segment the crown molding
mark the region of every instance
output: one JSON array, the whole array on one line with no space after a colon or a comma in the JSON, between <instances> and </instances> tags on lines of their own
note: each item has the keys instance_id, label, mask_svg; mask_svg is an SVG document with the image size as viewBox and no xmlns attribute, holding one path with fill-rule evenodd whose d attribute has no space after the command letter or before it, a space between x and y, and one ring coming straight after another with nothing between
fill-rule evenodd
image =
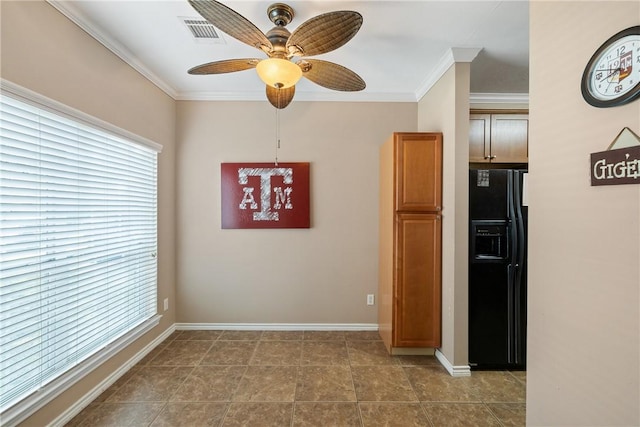
<instances>
[{"instance_id":1,"label":"crown molding","mask_svg":"<svg viewBox=\"0 0 640 427\"><path fill-rule=\"evenodd\" d=\"M529 104L529 93L470 93L470 104L484 104L482 103L491 104Z\"/></svg>"},{"instance_id":2,"label":"crown molding","mask_svg":"<svg viewBox=\"0 0 640 427\"><path fill-rule=\"evenodd\" d=\"M448 53L452 58L453 62L472 62L479 53L483 48L474 47L468 48L461 48L455 47L450 49Z\"/></svg>"},{"instance_id":3,"label":"crown molding","mask_svg":"<svg viewBox=\"0 0 640 427\"><path fill-rule=\"evenodd\" d=\"M416 92L414 101L419 101L436 83L455 62L471 62L483 48L450 48L443 56L434 68L433 72L423 80L422 84L418 88Z\"/></svg>"},{"instance_id":4,"label":"crown molding","mask_svg":"<svg viewBox=\"0 0 640 427\"><path fill-rule=\"evenodd\" d=\"M169 96L176 100L176 91L170 85L165 82L140 62L135 57L129 50L106 34L98 30L90 25L88 19L74 7L72 1L50 0L45 1L74 23L126 63L137 71Z\"/></svg>"}]
</instances>

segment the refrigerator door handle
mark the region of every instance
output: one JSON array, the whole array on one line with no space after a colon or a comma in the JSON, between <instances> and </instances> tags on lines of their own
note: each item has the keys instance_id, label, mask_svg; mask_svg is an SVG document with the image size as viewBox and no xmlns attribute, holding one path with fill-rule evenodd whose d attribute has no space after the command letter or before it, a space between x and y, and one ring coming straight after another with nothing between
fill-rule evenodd
<instances>
[{"instance_id":1,"label":"refrigerator door handle","mask_svg":"<svg viewBox=\"0 0 640 427\"><path fill-rule=\"evenodd\" d=\"M515 314L513 300L514 302L514 268L512 264L507 265L507 274L508 278L507 287L507 296L508 300L507 307L507 363L515 363Z\"/></svg>"},{"instance_id":2,"label":"refrigerator door handle","mask_svg":"<svg viewBox=\"0 0 640 427\"><path fill-rule=\"evenodd\" d=\"M516 344L517 340L517 335L516 312L518 304L516 302L517 272L519 249L518 219L516 213L516 204L517 204L515 187L517 187L517 172L510 170L507 173L507 206L510 229L509 231L511 247L510 256L511 256L510 263L507 269L507 296L508 340L508 363L515 363L517 352Z\"/></svg>"},{"instance_id":3,"label":"refrigerator door handle","mask_svg":"<svg viewBox=\"0 0 640 427\"><path fill-rule=\"evenodd\" d=\"M520 182L521 176L520 172L515 172L514 181L514 200L515 214L517 238L520 243L516 251L517 255L516 264L521 267L518 275L517 276L517 282L521 283L522 269L524 265L525 253L525 249L524 245L525 241L525 236L524 223L522 209L522 200L520 190Z\"/></svg>"},{"instance_id":4,"label":"refrigerator door handle","mask_svg":"<svg viewBox=\"0 0 640 427\"><path fill-rule=\"evenodd\" d=\"M521 335L521 329L524 321L520 303L522 296L523 279L522 277L524 268L525 256L525 238L524 221L522 211L522 202L520 190L521 173L516 171L514 174L514 199L516 227L516 231L519 244L517 250L516 267L514 281L515 288L514 293L514 300L515 310L514 314L515 326L515 335L514 339L515 349L515 363L523 363L521 355L523 346L523 338Z\"/></svg>"},{"instance_id":5,"label":"refrigerator door handle","mask_svg":"<svg viewBox=\"0 0 640 427\"><path fill-rule=\"evenodd\" d=\"M514 356L513 363L520 364L523 362L522 357L522 349L523 344L522 342L523 338L521 332L522 318L522 314L520 306L520 302L522 291L521 283L519 278L522 276L522 266L515 266L514 295L514 315L513 320L514 338L514 342L513 346L514 350Z\"/></svg>"}]
</instances>

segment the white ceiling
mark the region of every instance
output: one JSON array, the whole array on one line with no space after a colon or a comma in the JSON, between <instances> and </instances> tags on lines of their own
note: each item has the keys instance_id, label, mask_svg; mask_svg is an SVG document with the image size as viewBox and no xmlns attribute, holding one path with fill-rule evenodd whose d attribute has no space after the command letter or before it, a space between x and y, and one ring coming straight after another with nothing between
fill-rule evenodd
<instances>
[{"instance_id":1,"label":"white ceiling","mask_svg":"<svg viewBox=\"0 0 640 427\"><path fill-rule=\"evenodd\" d=\"M456 52L476 53L474 49L456 48L482 48L471 64L471 92L477 94L502 94L521 98L528 93L528 15L529 5L527 1L369 1L297 0L286 2L295 10L295 18L286 28L291 32L303 22L319 14L337 10L355 10L363 15L364 23L358 34L345 45L336 50L317 57L348 67L364 79L368 87L362 92L335 92L304 79L296 86L295 100L404 101L417 101L451 64ZM173 1L128 0L86 1L48 0L51 4L75 22L175 99L192 100L265 100L264 86L253 70L217 75L189 75L186 70L204 63L231 58L266 57L263 53L224 34L222 44L197 42L180 18L188 17L201 18L186 0ZM224 4L237 11L265 33L274 26L267 17L266 9L273 1L222 0Z\"/></svg>"}]
</instances>

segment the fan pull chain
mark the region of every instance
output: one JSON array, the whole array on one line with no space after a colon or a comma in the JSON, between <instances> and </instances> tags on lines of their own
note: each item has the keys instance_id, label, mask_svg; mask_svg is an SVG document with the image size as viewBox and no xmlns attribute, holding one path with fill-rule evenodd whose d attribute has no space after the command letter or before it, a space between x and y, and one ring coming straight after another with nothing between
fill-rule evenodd
<instances>
[{"instance_id":1,"label":"fan pull chain","mask_svg":"<svg viewBox=\"0 0 640 427\"><path fill-rule=\"evenodd\" d=\"M277 168L278 164L278 151L280 147L280 118L279 111L280 109L276 107L276 139L275 160L275 165ZM278 106L280 103L280 91L278 90L277 101Z\"/></svg>"}]
</instances>

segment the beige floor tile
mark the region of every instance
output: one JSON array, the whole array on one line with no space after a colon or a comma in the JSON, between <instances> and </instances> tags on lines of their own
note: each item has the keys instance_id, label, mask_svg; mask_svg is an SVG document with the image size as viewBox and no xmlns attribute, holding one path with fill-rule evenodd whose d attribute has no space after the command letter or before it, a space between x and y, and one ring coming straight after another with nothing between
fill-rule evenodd
<instances>
[{"instance_id":1,"label":"beige floor tile","mask_svg":"<svg viewBox=\"0 0 640 427\"><path fill-rule=\"evenodd\" d=\"M150 426L153 427L184 427L219 426L228 409L229 403L209 403L195 402L179 403L169 402L162 410Z\"/></svg>"},{"instance_id":2,"label":"beige floor tile","mask_svg":"<svg viewBox=\"0 0 640 427\"><path fill-rule=\"evenodd\" d=\"M289 340L302 340L304 336L304 331L264 331L261 337L261 341L272 340L278 341Z\"/></svg>"},{"instance_id":3,"label":"beige floor tile","mask_svg":"<svg viewBox=\"0 0 640 427\"><path fill-rule=\"evenodd\" d=\"M105 400L108 402L132 402L155 401L168 401L171 397L182 384L194 368L187 366L147 366L140 369L124 384L110 396Z\"/></svg>"},{"instance_id":4,"label":"beige floor tile","mask_svg":"<svg viewBox=\"0 0 640 427\"><path fill-rule=\"evenodd\" d=\"M255 427L330 426L341 427L360 426L524 426L526 421L526 371L474 371L470 377L451 377L434 356L389 356L376 331L236 331L190 330L175 331L68 423L66 427L137 426L246 426Z\"/></svg>"},{"instance_id":5,"label":"beige floor tile","mask_svg":"<svg viewBox=\"0 0 640 427\"><path fill-rule=\"evenodd\" d=\"M233 403L231 404L222 424L223 427L234 427L238 426L247 427L286 427L291 425L293 409L293 403L244 403Z\"/></svg>"},{"instance_id":6,"label":"beige floor tile","mask_svg":"<svg viewBox=\"0 0 640 427\"><path fill-rule=\"evenodd\" d=\"M192 401L200 402L219 401L230 401L240 382L247 368L246 366L197 366L193 370L171 399L173 401L185 402Z\"/></svg>"},{"instance_id":7,"label":"beige floor tile","mask_svg":"<svg viewBox=\"0 0 640 427\"><path fill-rule=\"evenodd\" d=\"M526 384L526 371L509 371L509 373L524 384Z\"/></svg>"},{"instance_id":8,"label":"beige floor tile","mask_svg":"<svg viewBox=\"0 0 640 427\"><path fill-rule=\"evenodd\" d=\"M172 340L170 341L166 340L153 349L146 355L137 363L137 366L145 366L149 364L157 355L161 353Z\"/></svg>"},{"instance_id":9,"label":"beige floor tile","mask_svg":"<svg viewBox=\"0 0 640 427\"><path fill-rule=\"evenodd\" d=\"M300 364L302 348L302 341L259 341L257 347L249 364L252 365L282 365L287 366L298 365Z\"/></svg>"},{"instance_id":10,"label":"beige floor tile","mask_svg":"<svg viewBox=\"0 0 640 427\"><path fill-rule=\"evenodd\" d=\"M302 347L302 352L301 365L349 365L349 359L346 344L344 341L304 341Z\"/></svg>"},{"instance_id":11,"label":"beige floor tile","mask_svg":"<svg viewBox=\"0 0 640 427\"><path fill-rule=\"evenodd\" d=\"M151 366L166 365L176 366L178 365L187 366L185 365L194 366L199 363L212 345L212 341L183 341L175 340L170 343L154 358L149 363Z\"/></svg>"},{"instance_id":12,"label":"beige floor tile","mask_svg":"<svg viewBox=\"0 0 640 427\"><path fill-rule=\"evenodd\" d=\"M93 408L79 425L82 427L130 427L145 426L149 425L160 412L165 404L164 402L138 402L136 403L102 403Z\"/></svg>"},{"instance_id":13,"label":"beige floor tile","mask_svg":"<svg viewBox=\"0 0 640 427\"><path fill-rule=\"evenodd\" d=\"M394 357L390 356L382 341L348 341L347 346L350 362L352 366L359 365L397 365L398 363Z\"/></svg>"},{"instance_id":14,"label":"beige floor tile","mask_svg":"<svg viewBox=\"0 0 640 427\"><path fill-rule=\"evenodd\" d=\"M524 427L526 424L526 407L524 403L491 403L487 405L489 408L505 427Z\"/></svg>"},{"instance_id":15,"label":"beige floor tile","mask_svg":"<svg viewBox=\"0 0 640 427\"><path fill-rule=\"evenodd\" d=\"M431 422L434 427L469 427L473 426L484 427L500 427L501 425L488 408L483 403L424 403L423 406Z\"/></svg>"},{"instance_id":16,"label":"beige floor tile","mask_svg":"<svg viewBox=\"0 0 640 427\"><path fill-rule=\"evenodd\" d=\"M294 366L249 366L242 379L232 400L236 402L262 401L263 402L293 402L294 400L298 368Z\"/></svg>"},{"instance_id":17,"label":"beige floor tile","mask_svg":"<svg viewBox=\"0 0 640 427\"><path fill-rule=\"evenodd\" d=\"M256 341L260 339L262 335L263 331L240 331L224 330L218 340L249 340Z\"/></svg>"},{"instance_id":18,"label":"beige floor tile","mask_svg":"<svg viewBox=\"0 0 640 427\"><path fill-rule=\"evenodd\" d=\"M304 331L304 340L326 341L335 340L345 341L345 336L343 331Z\"/></svg>"},{"instance_id":19,"label":"beige floor tile","mask_svg":"<svg viewBox=\"0 0 640 427\"><path fill-rule=\"evenodd\" d=\"M382 339L378 331L345 331L344 334L346 340L375 340L379 341Z\"/></svg>"},{"instance_id":20,"label":"beige floor tile","mask_svg":"<svg viewBox=\"0 0 640 427\"><path fill-rule=\"evenodd\" d=\"M431 426L424 411L419 403L383 403L361 403L359 404L363 425L365 427L377 426L392 427L427 427Z\"/></svg>"},{"instance_id":21,"label":"beige floor tile","mask_svg":"<svg viewBox=\"0 0 640 427\"><path fill-rule=\"evenodd\" d=\"M361 424L356 403L332 402L297 402L295 405L293 419L293 427L360 427Z\"/></svg>"},{"instance_id":22,"label":"beige floor tile","mask_svg":"<svg viewBox=\"0 0 640 427\"><path fill-rule=\"evenodd\" d=\"M393 366L351 366L352 374L356 393L358 401L407 401L405 402L417 401L416 395L412 389L410 384L401 367Z\"/></svg>"},{"instance_id":23,"label":"beige floor tile","mask_svg":"<svg viewBox=\"0 0 640 427\"><path fill-rule=\"evenodd\" d=\"M135 373L139 371L143 366L138 364L134 366L117 380L108 388L99 395L99 396L93 401L97 403L105 401L119 389L128 381L133 377Z\"/></svg>"},{"instance_id":24,"label":"beige floor tile","mask_svg":"<svg viewBox=\"0 0 640 427\"><path fill-rule=\"evenodd\" d=\"M297 383L295 398L296 401L355 401L356 399L350 368L347 366L305 366L300 368Z\"/></svg>"},{"instance_id":25,"label":"beige floor tile","mask_svg":"<svg viewBox=\"0 0 640 427\"><path fill-rule=\"evenodd\" d=\"M439 366L417 366L403 368L417 396L420 401L443 402L479 402L481 401L477 388L474 388L472 377L453 377L443 368Z\"/></svg>"},{"instance_id":26,"label":"beige floor tile","mask_svg":"<svg viewBox=\"0 0 640 427\"><path fill-rule=\"evenodd\" d=\"M475 387L478 391L480 397L483 402L517 402L521 403L525 402L526 396L526 386L512 375L508 372L496 371L474 371L471 377Z\"/></svg>"},{"instance_id":27,"label":"beige floor tile","mask_svg":"<svg viewBox=\"0 0 640 427\"><path fill-rule=\"evenodd\" d=\"M172 341L184 331L178 330L174 330L171 334L164 342L166 344L167 344Z\"/></svg>"},{"instance_id":28,"label":"beige floor tile","mask_svg":"<svg viewBox=\"0 0 640 427\"><path fill-rule=\"evenodd\" d=\"M214 342L209 350L204 356L201 361L200 365L247 365L253 355L258 341L223 341L219 340Z\"/></svg>"},{"instance_id":29,"label":"beige floor tile","mask_svg":"<svg viewBox=\"0 0 640 427\"><path fill-rule=\"evenodd\" d=\"M68 422L63 426L68 427L76 427L80 426L85 419L95 410L99 407L102 402L93 401L75 416Z\"/></svg>"},{"instance_id":30,"label":"beige floor tile","mask_svg":"<svg viewBox=\"0 0 640 427\"><path fill-rule=\"evenodd\" d=\"M436 357L431 355L409 355L405 356L393 356L399 365L404 366L420 366L427 365L440 366L440 364Z\"/></svg>"}]
</instances>

